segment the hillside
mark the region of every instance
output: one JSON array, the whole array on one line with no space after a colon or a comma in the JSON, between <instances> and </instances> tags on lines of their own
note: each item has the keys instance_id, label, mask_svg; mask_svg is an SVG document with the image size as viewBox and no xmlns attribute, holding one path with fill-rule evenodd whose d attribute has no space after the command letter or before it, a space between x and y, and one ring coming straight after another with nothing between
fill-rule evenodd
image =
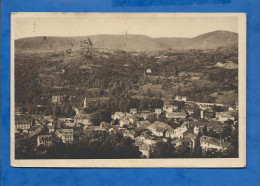
<instances>
[{"instance_id":1,"label":"hillside","mask_svg":"<svg viewBox=\"0 0 260 186\"><path fill-rule=\"evenodd\" d=\"M147 36L141 35L96 35L77 37L44 37L46 36L38 37L23 38L15 41L15 48L16 52L54 52L62 50L80 50L80 41L87 40L89 37L93 44L93 48L102 49L122 50L127 51L145 51L166 50L170 48L173 49L213 49L218 47L229 46L237 46L238 42L238 34L233 32L223 31L216 31L208 33L192 38L151 38Z\"/></svg>"}]
</instances>

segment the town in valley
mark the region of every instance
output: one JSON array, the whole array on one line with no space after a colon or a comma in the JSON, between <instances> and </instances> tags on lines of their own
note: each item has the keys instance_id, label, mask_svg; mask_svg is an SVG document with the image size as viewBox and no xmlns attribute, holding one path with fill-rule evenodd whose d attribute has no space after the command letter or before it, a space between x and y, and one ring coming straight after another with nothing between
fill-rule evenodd
<instances>
[{"instance_id":1,"label":"town in valley","mask_svg":"<svg viewBox=\"0 0 260 186\"><path fill-rule=\"evenodd\" d=\"M15 118L14 126L15 138L15 159L122 159L155 158L238 158L238 58L237 33L225 31L215 31L182 41L166 38L151 38L147 36L126 34L120 35L103 35L75 37L56 37L46 36L16 39L15 44Z\"/></svg>"}]
</instances>

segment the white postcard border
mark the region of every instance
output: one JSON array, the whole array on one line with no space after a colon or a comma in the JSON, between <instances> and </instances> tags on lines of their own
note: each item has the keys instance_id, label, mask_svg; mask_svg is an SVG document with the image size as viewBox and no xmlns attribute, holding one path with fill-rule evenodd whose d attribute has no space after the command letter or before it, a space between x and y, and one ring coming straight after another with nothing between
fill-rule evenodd
<instances>
[{"instance_id":1,"label":"white postcard border","mask_svg":"<svg viewBox=\"0 0 260 186\"><path fill-rule=\"evenodd\" d=\"M11 87L10 94L11 92L10 128L10 152L11 166L16 167L75 167L82 168L86 167L101 168L119 168L123 167L134 168L156 167L199 168L226 168L239 167L241 168L246 166L246 14L244 13L35 13L27 12L29 13L22 12L24 13L12 13L11 18L11 74L10 72ZM198 159L192 158L152 159L46 159L24 160L19 160L15 159L15 141L14 137L15 132L14 121L15 112L14 103L15 98L14 91L15 84L14 79L14 20L18 17L50 17L55 15L60 17L73 16L116 16L147 16L176 17L201 17L205 16L212 17L224 17L237 16L239 21L239 28L238 32L239 38L238 42L239 46L239 90L239 158L202 158Z\"/></svg>"}]
</instances>

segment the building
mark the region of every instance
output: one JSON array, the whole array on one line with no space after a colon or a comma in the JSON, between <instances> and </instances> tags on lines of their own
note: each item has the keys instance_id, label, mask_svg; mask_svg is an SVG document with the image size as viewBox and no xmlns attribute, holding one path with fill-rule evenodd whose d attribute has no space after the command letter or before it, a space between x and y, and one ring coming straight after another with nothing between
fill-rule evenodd
<instances>
[{"instance_id":1,"label":"building","mask_svg":"<svg viewBox=\"0 0 260 186\"><path fill-rule=\"evenodd\" d=\"M155 112L154 113L158 115L162 113L162 109L160 108L155 108Z\"/></svg>"},{"instance_id":2,"label":"building","mask_svg":"<svg viewBox=\"0 0 260 186\"><path fill-rule=\"evenodd\" d=\"M173 144L175 147L186 146L190 148L193 149L195 145L195 141L188 137L186 139L186 137L184 138L178 138L172 139L174 140L170 143Z\"/></svg>"},{"instance_id":3,"label":"building","mask_svg":"<svg viewBox=\"0 0 260 186\"><path fill-rule=\"evenodd\" d=\"M92 125L92 121L91 123L90 118L91 118L90 114L82 114L76 118L76 123L79 124L83 124L84 126L88 126Z\"/></svg>"},{"instance_id":4,"label":"building","mask_svg":"<svg viewBox=\"0 0 260 186\"><path fill-rule=\"evenodd\" d=\"M109 129L110 128L110 124L107 122L101 122L100 124L100 128L103 129Z\"/></svg>"},{"instance_id":5,"label":"building","mask_svg":"<svg viewBox=\"0 0 260 186\"><path fill-rule=\"evenodd\" d=\"M181 144L184 146L189 147L191 150L194 146L194 142L189 138L182 138L181 140Z\"/></svg>"},{"instance_id":6,"label":"building","mask_svg":"<svg viewBox=\"0 0 260 186\"><path fill-rule=\"evenodd\" d=\"M169 56L163 55L159 55L161 56L156 56L155 59L159 59L166 58Z\"/></svg>"},{"instance_id":7,"label":"building","mask_svg":"<svg viewBox=\"0 0 260 186\"><path fill-rule=\"evenodd\" d=\"M101 131L106 131L106 129L105 129L100 126L85 126L84 129L88 130Z\"/></svg>"},{"instance_id":8,"label":"building","mask_svg":"<svg viewBox=\"0 0 260 186\"><path fill-rule=\"evenodd\" d=\"M135 120L136 121L135 117L131 116L127 116L123 117L122 119L120 119L119 123L120 127L128 126L134 124Z\"/></svg>"},{"instance_id":9,"label":"building","mask_svg":"<svg viewBox=\"0 0 260 186\"><path fill-rule=\"evenodd\" d=\"M152 145L156 144L155 137L153 136L148 136L144 138L143 143L147 144L148 145Z\"/></svg>"},{"instance_id":10,"label":"building","mask_svg":"<svg viewBox=\"0 0 260 186\"><path fill-rule=\"evenodd\" d=\"M87 101L86 96L83 102L83 107L84 109L87 108Z\"/></svg>"},{"instance_id":11,"label":"building","mask_svg":"<svg viewBox=\"0 0 260 186\"><path fill-rule=\"evenodd\" d=\"M217 61L216 66L220 67L224 67L226 65L224 63L218 62Z\"/></svg>"},{"instance_id":12,"label":"building","mask_svg":"<svg viewBox=\"0 0 260 186\"><path fill-rule=\"evenodd\" d=\"M171 139L175 138L175 134L174 129L168 129L165 133L165 137L169 138L173 138Z\"/></svg>"},{"instance_id":13,"label":"building","mask_svg":"<svg viewBox=\"0 0 260 186\"><path fill-rule=\"evenodd\" d=\"M49 123L47 124L47 128L49 132L50 133L51 133L55 131L55 127L53 123Z\"/></svg>"},{"instance_id":14,"label":"building","mask_svg":"<svg viewBox=\"0 0 260 186\"><path fill-rule=\"evenodd\" d=\"M126 116L132 116L132 114L123 112L115 112L115 114L110 117L115 120L117 120L115 119L119 120Z\"/></svg>"},{"instance_id":15,"label":"building","mask_svg":"<svg viewBox=\"0 0 260 186\"><path fill-rule=\"evenodd\" d=\"M184 139L188 139L187 138L191 141L188 142L187 140L188 143L186 145L190 147L192 150L195 146L195 141L197 137L198 136L192 133L187 133L189 134L185 135Z\"/></svg>"},{"instance_id":16,"label":"building","mask_svg":"<svg viewBox=\"0 0 260 186\"><path fill-rule=\"evenodd\" d=\"M69 143L73 142L73 129L58 129L57 128L56 133L59 138L61 138L62 142L65 143Z\"/></svg>"},{"instance_id":17,"label":"building","mask_svg":"<svg viewBox=\"0 0 260 186\"><path fill-rule=\"evenodd\" d=\"M147 74L151 74L152 72L152 70L151 69L147 69L146 72Z\"/></svg>"},{"instance_id":18,"label":"building","mask_svg":"<svg viewBox=\"0 0 260 186\"><path fill-rule=\"evenodd\" d=\"M74 111L77 117L80 113L79 111L78 108L74 107L73 107L72 108Z\"/></svg>"},{"instance_id":19,"label":"building","mask_svg":"<svg viewBox=\"0 0 260 186\"><path fill-rule=\"evenodd\" d=\"M187 110L188 114L189 115L193 115L194 114L194 110L189 109Z\"/></svg>"},{"instance_id":20,"label":"building","mask_svg":"<svg viewBox=\"0 0 260 186\"><path fill-rule=\"evenodd\" d=\"M118 133L119 133L123 135L124 131L128 129L124 128L120 128L120 127L117 129Z\"/></svg>"},{"instance_id":21,"label":"building","mask_svg":"<svg viewBox=\"0 0 260 186\"><path fill-rule=\"evenodd\" d=\"M41 135L37 136L37 146L43 145L44 147L48 147L52 145L53 144L52 141L52 135Z\"/></svg>"},{"instance_id":22,"label":"building","mask_svg":"<svg viewBox=\"0 0 260 186\"><path fill-rule=\"evenodd\" d=\"M172 127L167 124L163 123L164 122L155 121L153 124L148 126L147 129L149 129L154 135L159 136L165 136L165 133L168 129L172 129Z\"/></svg>"},{"instance_id":23,"label":"building","mask_svg":"<svg viewBox=\"0 0 260 186\"><path fill-rule=\"evenodd\" d=\"M60 118L59 120L64 123L62 124L66 127L73 128L76 124L75 120L73 119L75 118Z\"/></svg>"},{"instance_id":24,"label":"building","mask_svg":"<svg viewBox=\"0 0 260 186\"><path fill-rule=\"evenodd\" d=\"M186 118L186 113L184 112L173 112L171 113L166 113L166 117L168 118L177 119L182 119Z\"/></svg>"},{"instance_id":25,"label":"building","mask_svg":"<svg viewBox=\"0 0 260 186\"><path fill-rule=\"evenodd\" d=\"M183 124L179 127L175 129L170 129L166 131L165 136L173 139L174 138L184 138L184 137L188 132L192 132L192 128L191 124L190 124L185 123Z\"/></svg>"},{"instance_id":26,"label":"building","mask_svg":"<svg viewBox=\"0 0 260 186\"><path fill-rule=\"evenodd\" d=\"M146 120L142 121L137 121L136 123L137 127L144 128L142 129L147 129L148 126L151 125L150 121Z\"/></svg>"},{"instance_id":27,"label":"building","mask_svg":"<svg viewBox=\"0 0 260 186\"><path fill-rule=\"evenodd\" d=\"M219 121L224 122L229 120L233 120L234 122L235 118L236 117L232 116L229 112L216 112L216 117Z\"/></svg>"},{"instance_id":28,"label":"building","mask_svg":"<svg viewBox=\"0 0 260 186\"><path fill-rule=\"evenodd\" d=\"M159 136L164 136L165 134L166 129L159 127L157 127L153 132L154 135Z\"/></svg>"},{"instance_id":29,"label":"building","mask_svg":"<svg viewBox=\"0 0 260 186\"><path fill-rule=\"evenodd\" d=\"M142 153L142 157L149 158L150 156L150 146L146 144L141 144L139 147L139 151Z\"/></svg>"},{"instance_id":30,"label":"building","mask_svg":"<svg viewBox=\"0 0 260 186\"><path fill-rule=\"evenodd\" d=\"M144 131L144 133L143 131L139 137L140 137L140 140L145 140L147 137L152 135L153 134L149 131Z\"/></svg>"},{"instance_id":31,"label":"building","mask_svg":"<svg viewBox=\"0 0 260 186\"><path fill-rule=\"evenodd\" d=\"M138 116L137 114L136 117L143 118L145 120L146 120L152 115L153 115L155 114L149 111L143 111L139 113L138 112Z\"/></svg>"},{"instance_id":32,"label":"building","mask_svg":"<svg viewBox=\"0 0 260 186\"><path fill-rule=\"evenodd\" d=\"M44 116L44 120L48 121L49 122L53 122L53 118L50 116Z\"/></svg>"},{"instance_id":33,"label":"building","mask_svg":"<svg viewBox=\"0 0 260 186\"><path fill-rule=\"evenodd\" d=\"M235 111L236 109L236 107L234 106L228 106L228 111Z\"/></svg>"},{"instance_id":34,"label":"building","mask_svg":"<svg viewBox=\"0 0 260 186\"><path fill-rule=\"evenodd\" d=\"M200 128L198 125L195 125L193 128L193 133L196 135L198 135L201 129Z\"/></svg>"},{"instance_id":35,"label":"building","mask_svg":"<svg viewBox=\"0 0 260 186\"><path fill-rule=\"evenodd\" d=\"M16 129L15 130L15 134L20 134L22 132L20 130Z\"/></svg>"},{"instance_id":36,"label":"building","mask_svg":"<svg viewBox=\"0 0 260 186\"><path fill-rule=\"evenodd\" d=\"M130 111L130 113L134 115L135 114L137 114L137 109L135 108L131 108Z\"/></svg>"},{"instance_id":37,"label":"building","mask_svg":"<svg viewBox=\"0 0 260 186\"><path fill-rule=\"evenodd\" d=\"M141 146L139 145L143 144L143 140L141 140L140 136L137 136L135 139L134 145L137 146Z\"/></svg>"},{"instance_id":38,"label":"building","mask_svg":"<svg viewBox=\"0 0 260 186\"><path fill-rule=\"evenodd\" d=\"M202 109L200 112L200 118L203 119L204 117L204 111Z\"/></svg>"},{"instance_id":39,"label":"building","mask_svg":"<svg viewBox=\"0 0 260 186\"><path fill-rule=\"evenodd\" d=\"M113 128L111 128L108 130L110 135L115 135L116 134L116 130Z\"/></svg>"},{"instance_id":40,"label":"building","mask_svg":"<svg viewBox=\"0 0 260 186\"><path fill-rule=\"evenodd\" d=\"M15 122L15 129L20 129L25 130L30 128L31 127L31 123L30 122L25 120L23 120L19 121L21 120Z\"/></svg>"},{"instance_id":41,"label":"building","mask_svg":"<svg viewBox=\"0 0 260 186\"><path fill-rule=\"evenodd\" d=\"M187 101L187 96L183 96L177 95L175 98L176 101Z\"/></svg>"},{"instance_id":42,"label":"building","mask_svg":"<svg viewBox=\"0 0 260 186\"><path fill-rule=\"evenodd\" d=\"M176 147L178 147L182 145L182 140L178 138L174 138L176 139L172 139L174 140L170 143L172 144Z\"/></svg>"},{"instance_id":43,"label":"building","mask_svg":"<svg viewBox=\"0 0 260 186\"><path fill-rule=\"evenodd\" d=\"M164 105L163 107L163 111L165 111L167 113L171 113L177 111L178 111L178 106L174 105Z\"/></svg>"},{"instance_id":44,"label":"building","mask_svg":"<svg viewBox=\"0 0 260 186\"><path fill-rule=\"evenodd\" d=\"M59 95L52 95L52 103L61 103L61 96Z\"/></svg>"},{"instance_id":45,"label":"building","mask_svg":"<svg viewBox=\"0 0 260 186\"><path fill-rule=\"evenodd\" d=\"M223 107L224 105L225 104L213 103L208 103L196 102L196 103L201 109L205 110L210 108L214 106L218 106Z\"/></svg>"},{"instance_id":46,"label":"building","mask_svg":"<svg viewBox=\"0 0 260 186\"><path fill-rule=\"evenodd\" d=\"M34 125L36 124L34 123L39 123L36 120L29 116L23 115L19 115L15 117L15 129L19 129L26 130L33 126Z\"/></svg>"},{"instance_id":47,"label":"building","mask_svg":"<svg viewBox=\"0 0 260 186\"><path fill-rule=\"evenodd\" d=\"M191 79L193 80L197 80L201 78L198 76L192 76Z\"/></svg>"},{"instance_id":48,"label":"building","mask_svg":"<svg viewBox=\"0 0 260 186\"><path fill-rule=\"evenodd\" d=\"M229 142L222 142L222 140L219 140L215 138L207 136L201 136L200 141L201 146L203 151L213 150L214 149L220 151L224 151L228 150L231 145L231 143Z\"/></svg>"},{"instance_id":49,"label":"building","mask_svg":"<svg viewBox=\"0 0 260 186\"><path fill-rule=\"evenodd\" d=\"M125 132L123 134L124 137L128 137L132 139L134 139L139 135L135 132L137 131L131 130L125 130Z\"/></svg>"}]
</instances>

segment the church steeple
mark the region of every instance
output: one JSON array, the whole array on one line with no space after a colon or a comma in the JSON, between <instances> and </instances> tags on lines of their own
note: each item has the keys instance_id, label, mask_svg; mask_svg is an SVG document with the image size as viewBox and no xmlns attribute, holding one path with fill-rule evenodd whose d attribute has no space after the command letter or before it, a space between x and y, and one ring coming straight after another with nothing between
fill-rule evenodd
<instances>
[{"instance_id":1,"label":"church steeple","mask_svg":"<svg viewBox=\"0 0 260 186\"><path fill-rule=\"evenodd\" d=\"M88 107L87 106L87 100L85 96L84 103L84 108Z\"/></svg>"}]
</instances>

